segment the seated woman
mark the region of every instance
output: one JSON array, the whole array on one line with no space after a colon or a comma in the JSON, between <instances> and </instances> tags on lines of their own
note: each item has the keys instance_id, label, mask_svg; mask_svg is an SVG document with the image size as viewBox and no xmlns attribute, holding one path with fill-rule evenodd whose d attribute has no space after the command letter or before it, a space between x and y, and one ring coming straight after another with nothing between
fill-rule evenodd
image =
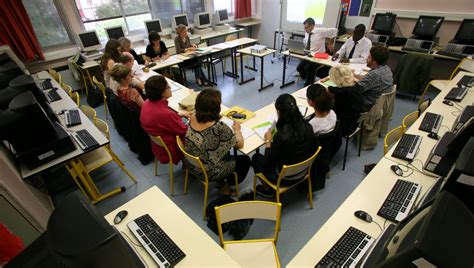
<instances>
[{"instance_id":1,"label":"seated woman","mask_svg":"<svg viewBox=\"0 0 474 268\"><path fill-rule=\"evenodd\" d=\"M103 76L107 87L111 86L110 85L111 73L112 67L113 69L114 64L118 63L121 55L121 46L117 39L109 39L106 45L104 50L104 54L102 56L100 65L102 70L103 70Z\"/></svg>"},{"instance_id":2,"label":"seated woman","mask_svg":"<svg viewBox=\"0 0 474 268\"><path fill-rule=\"evenodd\" d=\"M305 121L298 108L295 98L288 94L282 94L276 99L275 106L278 116L276 127L276 132L272 140L272 129L270 129L264 134L265 142L265 151L264 155L257 153L252 157L252 163L255 173L263 173L267 179L276 184L278 177L278 173L281 169L283 165L288 165L298 163L307 159L314 154L317 148L315 142L313 130L310 124ZM266 197L273 197L274 191L267 184L257 185L256 192L260 195ZM299 180L282 179L280 186L291 186Z\"/></svg>"},{"instance_id":3,"label":"seated woman","mask_svg":"<svg viewBox=\"0 0 474 268\"><path fill-rule=\"evenodd\" d=\"M177 35L174 41L175 45L176 53L178 54L195 51L197 47L196 45L192 45L188 36L186 26L179 24L176 28ZM185 67L193 67L194 71L196 82L199 86L204 86L208 84L208 81L201 68L201 63L199 58L193 58L195 59L185 60Z\"/></svg>"},{"instance_id":4,"label":"seated woman","mask_svg":"<svg viewBox=\"0 0 474 268\"><path fill-rule=\"evenodd\" d=\"M174 164L177 164L182 158L182 153L178 148L176 142L176 136L180 136L183 141L188 127L183 122L181 117L189 117L189 113L178 113L168 106L168 100L172 95L171 89L165 77L161 75L157 75L149 78L145 83L146 95L147 99L143 104L140 116L140 121L143 128L147 133L153 136L161 136L170 151ZM170 160L164 148L155 144L154 142L151 142L152 150L157 159L162 163L169 163Z\"/></svg>"},{"instance_id":5,"label":"seated woman","mask_svg":"<svg viewBox=\"0 0 474 268\"><path fill-rule=\"evenodd\" d=\"M338 86L333 88L331 85L328 89L334 96L335 102L334 109L341 126L341 134L345 136L353 132L357 125L357 121L359 120L360 114L363 110L362 95L353 73L349 67L344 65L337 65L332 67L329 73L329 77L322 80L330 79Z\"/></svg>"},{"instance_id":6,"label":"seated woman","mask_svg":"<svg viewBox=\"0 0 474 268\"><path fill-rule=\"evenodd\" d=\"M231 156L230 149L234 148L239 149L243 147L244 141L240 129L240 123L236 122L232 125L233 130L220 120L221 102L221 95L220 91L208 88L201 91L197 97L195 104L195 114L191 115L189 127L185 137L185 150L191 154L200 157L211 181L215 181L220 189L219 194L231 195L232 191L229 186L235 183L234 177L231 173L235 171L237 174L239 183L245 179L250 167L250 158L246 155ZM187 162L185 158L185 163L192 174L201 175L201 170Z\"/></svg>"},{"instance_id":7,"label":"seated woman","mask_svg":"<svg viewBox=\"0 0 474 268\"><path fill-rule=\"evenodd\" d=\"M124 37L120 37L118 40L121 45L122 51L123 52L127 52L133 55L134 60L136 60L138 64L142 65L145 64L145 61L142 56L137 54L134 49L131 48L131 42L128 38Z\"/></svg>"},{"instance_id":8,"label":"seated woman","mask_svg":"<svg viewBox=\"0 0 474 268\"><path fill-rule=\"evenodd\" d=\"M313 116L309 122L312 127L315 134L321 134L328 133L334 129L336 125L337 119L335 112L332 109L334 102L333 97L322 84L311 84L307 89L306 95L308 104L314 108L315 112Z\"/></svg>"},{"instance_id":9,"label":"seated woman","mask_svg":"<svg viewBox=\"0 0 474 268\"><path fill-rule=\"evenodd\" d=\"M132 78L132 73L131 69L126 66L122 64L117 64L112 68L111 75L114 80L120 84L117 90L117 94L121 101L125 104L130 108L134 110L140 110L144 102L142 97L136 89L131 86Z\"/></svg>"},{"instance_id":10,"label":"seated woman","mask_svg":"<svg viewBox=\"0 0 474 268\"><path fill-rule=\"evenodd\" d=\"M133 55L127 52L123 52L119 59L119 63L124 65L128 67L128 68L132 70L132 75L131 86L135 88L142 94L144 87L144 82L136 78L132 69L134 64L134 60ZM109 88L113 91L116 96L117 94L117 90L119 86L118 82L113 79L111 79L109 84Z\"/></svg>"},{"instance_id":11,"label":"seated woman","mask_svg":"<svg viewBox=\"0 0 474 268\"><path fill-rule=\"evenodd\" d=\"M150 61L154 61L163 59L164 60L168 58L169 56L168 50L166 46L162 40L161 42L161 38L159 34L155 31L151 31L148 36L149 42L149 43L146 48L146 56L149 60Z\"/></svg>"}]
</instances>

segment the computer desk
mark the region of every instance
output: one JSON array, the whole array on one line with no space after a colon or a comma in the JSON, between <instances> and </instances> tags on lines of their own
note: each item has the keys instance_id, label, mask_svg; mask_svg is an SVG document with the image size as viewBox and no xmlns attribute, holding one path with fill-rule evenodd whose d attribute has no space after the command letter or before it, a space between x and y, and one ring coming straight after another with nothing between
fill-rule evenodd
<instances>
[{"instance_id":1,"label":"computer desk","mask_svg":"<svg viewBox=\"0 0 474 268\"><path fill-rule=\"evenodd\" d=\"M461 114L461 110L468 105L473 105L474 101L474 90L471 88L461 102L456 102L452 107L443 103L444 97L449 93L450 89L456 86L458 81L465 75L474 76L474 73L470 73L462 71L458 73L438 95L434 100L433 98L431 105L427 108L426 112L430 112L439 114L443 116L443 120L437 136L443 136L447 131L451 131L453 125L459 114ZM427 137L428 133L420 130L418 130L424 116L424 112L412 125L406 132L407 134L420 135L422 139L419 150L411 164L421 170L426 162L432 150L438 141ZM396 158L391 156L398 142L394 144L385 157L402 165L407 165L408 161ZM411 111L407 111L408 115ZM428 173L428 171L423 171Z\"/></svg>"},{"instance_id":2,"label":"computer desk","mask_svg":"<svg viewBox=\"0 0 474 268\"><path fill-rule=\"evenodd\" d=\"M335 212L307 243L290 262L286 267L314 267L344 233L351 226L357 228L376 238L382 232L375 223L367 223L354 217L354 212L358 210L364 210L372 216L375 222L379 223L382 227L392 222L381 217L377 215L377 213L396 181L400 179L416 182L422 186L421 192L415 204L419 203L421 198L427 191L432 184L436 182L436 177L431 174L414 170L408 177L400 177L390 170L390 165L407 163L395 158L389 157L393 149L384 158L383 156L374 168ZM443 98L447 92L440 94L434 99L429 109L433 112L445 115L458 110L454 109L446 109L442 103ZM436 142L432 141L427 141L423 140L421 152L425 153L431 151ZM408 133L416 131L422 119L421 116L408 130ZM466 72L461 72L450 82L450 86L455 85ZM474 93L471 92L465 97L466 103L472 103ZM420 151L416 157L420 159ZM454 122L454 115L453 118L448 120Z\"/></svg>"},{"instance_id":3,"label":"computer desk","mask_svg":"<svg viewBox=\"0 0 474 268\"><path fill-rule=\"evenodd\" d=\"M170 199L155 185L143 193L139 195L105 216L106 220L113 226L113 220L117 213L122 210L127 210L128 214L124 220L115 226L121 233L130 245L139 255L148 267L156 267L156 264L142 247L138 247L129 242L129 238L137 244L137 240L125 224L145 214L149 214L156 222L187 256L177 264L176 267L240 267L240 265L231 258L219 244L210 237Z\"/></svg>"}]
</instances>

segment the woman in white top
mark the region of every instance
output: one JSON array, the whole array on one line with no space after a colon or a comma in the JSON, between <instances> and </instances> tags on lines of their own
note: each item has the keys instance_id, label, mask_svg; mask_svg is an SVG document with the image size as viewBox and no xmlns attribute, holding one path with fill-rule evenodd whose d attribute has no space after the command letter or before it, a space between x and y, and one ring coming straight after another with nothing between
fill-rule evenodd
<instances>
[{"instance_id":1,"label":"woman in white top","mask_svg":"<svg viewBox=\"0 0 474 268\"><path fill-rule=\"evenodd\" d=\"M323 85L319 84L313 84L308 87L306 92L307 100L309 105L314 108L315 112L314 116L309 122L312 127L315 134L322 134L327 133L331 131L336 127L337 117L335 113L332 109L334 104L334 100L332 96Z\"/></svg>"}]
</instances>

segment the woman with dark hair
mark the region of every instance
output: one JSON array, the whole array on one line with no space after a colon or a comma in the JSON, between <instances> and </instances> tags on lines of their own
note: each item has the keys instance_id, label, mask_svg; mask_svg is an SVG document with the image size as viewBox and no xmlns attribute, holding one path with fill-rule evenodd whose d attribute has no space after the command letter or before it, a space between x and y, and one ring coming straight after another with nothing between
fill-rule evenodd
<instances>
[{"instance_id":1,"label":"woman with dark hair","mask_svg":"<svg viewBox=\"0 0 474 268\"><path fill-rule=\"evenodd\" d=\"M320 84L311 84L307 89L306 95L308 104L314 108L315 112L313 116L309 122L312 127L315 134L323 134L331 132L335 128L337 120L336 114L332 109L334 104L334 100L332 94L330 94L324 86Z\"/></svg>"},{"instance_id":2,"label":"woman with dark hair","mask_svg":"<svg viewBox=\"0 0 474 268\"><path fill-rule=\"evenodd\" d=\"M277 111L278 119L276 125L276 134L272 135L273 130L269 129L265 134L264 138L265 146L265 151L264 155L257 153L252 157L252 163L255 173L263 173L267 179L276 184L278 177L278 173L284 165L296 164L307 159L315 153L316 149L312 127L304 119L298 108L295 98L288 94L282 94L277 99L275 103L275 107ZM256 192L260 195L266 197L273 197L274 191L267 184L257 185ZM291 186L299 180L285 179L281 181L281 186Z\"/></svg>"},{"instance_id":3,"label":"woman with dark hair","mask_svg":"<svg viewBox=\"0 0 474 268\"><path fill-rule=\"evenodd\" d=\"M161 42L161 38L159 34L155 31L151 31L148 36L149 42L149 43L146 48L146 57L149 58L149 61L162 60L160 59L166 60L169 56L169 54L166 46L162 40Z\"/></svg>"},{"instance_id":4,"label":"woman with dark hair","mask_svg":"<svg viewBox=\"0 0 474 268\"><path fill-rule=\"evenodd\" d=\"M107 87L110 85L111 71L115 63L118 63L121 55L121 45L119 41L115 39L109 39L105 47L103 56L102 56L100 65L103 71L103 74L105 82Z\"/></svg>"},{"instance_id":5,"label":"woman with dark hair","mask_svg":"<svg viewBox=\"0 0 474 268\"><path fill-rule=\"evenodd\" d=\"M189 127L185 137L185 150L191 154L200 157L211 181L215 181L220 189L219 194L229 195L233 193L229 186L235 182L231 173L236 171L239 183L245 179L250 167L250 157L243 155L231 156L230 151L232 147L239 149L243 147L244 143L240 128L240 123L234 122L232 129L220 120L221 102L221 95L220 91L209 88L200 92L196 99L195 106L195 113L191 117ZM188 163L185 158L185 163L192 174L201 175L201 170L193 165Z\"/></svg>"},{"instance_id":6,"label":"woman with dark hair","mask_svg":"<svg viewBox=\"0 0 474 268\"><path fill-rule=\"evenodd\" d=\"M131 69L126 66L122 64L117 64L112 67L111 74L112 78L117 82L118 82L119 86L117 89L117 94L120 100L126 105L132 109L136 110L140 110L143 104L143 98L137 90L131 86L132 78L132 73Z\"/></svg>"},{"instance_id":7,"label":"woman with dark hair","mask_svg":"<svg viewBox=\"0 0 474 268\"><path fill-rule=\"evenodd\" d=\"M161 75L157 75L149 78L145 84L145 88L147 100L143 104L140 116L141 125L147 133L153 136L161 136L164 142L167 146L171 154L174 164L177 164L182 158L182 154L178 148L176 142L176 136L180 136L183 140L188 127L183 122L181 117L189 117L189 114L185 112L178 113L168 106L168 100L172 95L171 89L165 77ZM162 163L169 163L169 159L168 155L163 147L157 145L153 142L151 142L152 150L157 159Z\"/></svg>"},{"instance_id":8,"label":"woman with dark hair","mask_svg":"<svg viewBox=\"0 0 474 268\"><path fill-rule=\"evenodd\" d=\"M189 52L195 52L198 46L191 44L190 40L187 34L187 27L181 24L176 27L176 31L177 35L174 40L176 52L178 54ZM185 61L185 67L193 68L195 76L196 82L199 86L207 86L208 82L206 77L201 68L201 63L199 57L194 59L188 60Z\"/></svg>"}]
</instances>

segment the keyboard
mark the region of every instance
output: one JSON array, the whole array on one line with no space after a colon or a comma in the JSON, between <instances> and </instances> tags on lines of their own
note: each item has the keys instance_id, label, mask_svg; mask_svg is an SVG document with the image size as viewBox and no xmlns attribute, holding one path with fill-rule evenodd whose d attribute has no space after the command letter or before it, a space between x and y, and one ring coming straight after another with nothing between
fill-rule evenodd
<instances>
[{"instance_id":1,"label":"keyboard","mask_svg":"<svg viewBox=\"0 0 474 268\"><path fill-rule=\"evenodd\" d=\"M53 86L51 82L51 79L47 78L49 79L45 79L41 84L42 89L45 90L53 88Z\"/></svg>"},{"instance_id":2,"label":"keyboard","mask_svg":"<svg viewBox=\"0 0 474 268\"><path fill-rule=\"evenodd\" d=\"M420 193L421 187L419 184L404 180L398 179L385 200L382 206L379 210L377 214L382 217L395 222L398 222L402 220L407 217L413 206L416 199Z\"/></svg>"},{"instance_id":3,"label":"keyboard","mask_svg":"<svg viewBox=\"0 0 474 268\"><path fill-rule=\"evenodd\" d=\"M49 91L48 91L47 95L49 102L52 102L57 101L62 99L58 92L57 93L57 88L54 88Z\"/></svg>"},{"instance_id":4,"label":"keyboard","mask_svg":"<svg viewBox=\"0 0 474 268\"><path fill-rule=\"evenodd\" d=\"M464 86L466 87L470 87L474 86L474 77L466 75L462 77L457 84L459 88L460 87Z\"/></svg>"},{"instance_id":5,"label":"keyboard","mask_svg":"<svg viewBox=\"0 0 474 268\"><path fill-rule=\"evenodd\" d=\"M441 50L436 53L436 54L441 55L447 56L455 58L461 59L465 57L466 56L460 53L449 51Z\"/></svg>"},{"instance_id":6,"label":"keyboard","mask_svg":"<svg viewBox=\"0 0 474 268\"><path fill-rule=\"evenodd\" d=\"M443 119L443 116L438 114L427 112L426 112L424 117L419 127L419 131L420 130L431 133L438 133L441 123Z\"/></svg>"},{"instance_id":7,"label":"keyboard","mask_svg":"<svg viewBox=\"0 0 474 268\"><path fill-rule=\"evenodd\" d=\"M461 87L455 87L451 89L444 99L458 102L462 101L462 100L468 92L468 88L463 86Z\"/></svg>"},{"instance_id":8,"label":"keyboard","mask_svg":"<svg viewBox=\"0 0 474 268\"><path fill-rule=\"evenodd\" d=\"M357 263L361 260L364 255L375 241L375 239L363 232L353 227L349 227L349 228L330 250L326 254L314 267L355 267Z\"/></svg>"},{"instance_id":9,"label":"keyboard","mask_svg":"<svg viewBox=\"0 0 474 268\"><path fill-rule=\"evenodd\" d=\"M418 135L407 134L403 134L392 154L392 156L400 159L409 160L409 161L413 160L416 154L421 143L422 137Z\"/></svg>"},{"instance_id":10,"label":"keyboard","mask_svg":"<svg viewBox=\"0 0 474 268\"><path fill-rule=\"evenodd\" d=\"M72 136L76 142L80 147L83 150L87 150L91 148L95 147L99 145L98 143L86 129L81 129L83 130L79 130L72 134Z\"/></svg>"},{"instance_id":11,"label":"keyboard","mask_svg":"<svg viewBox=\"0 0 474 268\"><path fill-rule=\"evenodd\" d=\"M81 123L81 119L80 114L78 109L71 109L69 110L64 112L65 119L66 123L66 126L69 127L82 124Z\"/></svg>"},{"instance_id":12,"label":"keyboard","mask_svg":"<svg viewBox=\"0 0 474 268\"><path fill-rule=\"evenodd\" d=\"M421 48L407 47L403 47L402 50L403 51L413 52L428 53L430 52L430 50Z\"/></svg>"},{"instance_id":13,"label":"keyboard","mask_svg":"<svg viewBox=\"0 0 474 268\"><path fill-rule=\"evenodd\" d=\"M128 223L127 226L144 248L158 265L160 267L170 267L174 266L186 256L183 252L148 214L146 214Z\"/></svg>"}]
</instances>

